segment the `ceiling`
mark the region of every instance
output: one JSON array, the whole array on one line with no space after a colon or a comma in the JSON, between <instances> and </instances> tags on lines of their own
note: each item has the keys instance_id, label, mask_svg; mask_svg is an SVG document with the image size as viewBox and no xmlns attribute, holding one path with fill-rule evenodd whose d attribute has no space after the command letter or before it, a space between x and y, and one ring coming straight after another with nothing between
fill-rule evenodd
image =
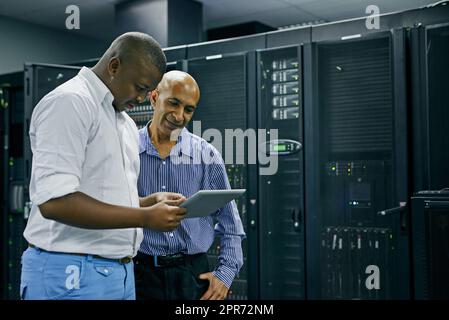
<instances>
[{"instance_id":1,"label":"ceiling","mask_svg":"<svg viewBox=\"0 0 449 320\"><path fill-rule=\"evenodd\" d=\"M258 21L276 28L310 22L321 21L327 22L354 18L369 15L365 12L367 5L376 4L379 8L381 13L400 11L420 7L434 3L439 0L328 0L196 0L203 3L204 30L229 25L253 21ZM109 40L113 35L115 10L113 6L123 0L0 0L0 15L58 29L65 30L65 21L67 17L65 10L68 5L75 4L80 8L80 30L70 31L100 39Z\"/></svg>"}]
</instances>

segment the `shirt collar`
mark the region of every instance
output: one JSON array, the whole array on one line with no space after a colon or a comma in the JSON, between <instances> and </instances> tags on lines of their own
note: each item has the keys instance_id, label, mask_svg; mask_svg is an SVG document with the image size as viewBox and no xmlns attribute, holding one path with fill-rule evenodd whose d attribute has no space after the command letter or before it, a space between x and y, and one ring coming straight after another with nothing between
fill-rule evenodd
<instances>
[{"instance_id":1,"label":"shirt collar","mask_svg":"<svg viewBox=\"0 0 449 320\"><path fill-rule=\"evenodd\" d=\"M103 82L91 69L86 67L81 67L83 68L79 71L79 75L86 80L87 84L91 90L92 95L98 104L102 104L106 99L106 105L111 106L114 98L111 92L108 88Z\"/></svg>"},{"instance_id":2,"label":"shirt collar","mask_svg":"<svg viewBox=\"0 0 449 320\"><path fill-rule=\"evenodd\" d=\"M187 128L183 128L180 133L178 137L177 142L170 152L170 156L183 154L192 158L191 151L191 139L190 134ZM157 150L151 141L148 132L148 128L151 123L151 119L144 128L139 130L139 153L145 152L149 155L158 156Z\"/></svg>"}]
</instances>

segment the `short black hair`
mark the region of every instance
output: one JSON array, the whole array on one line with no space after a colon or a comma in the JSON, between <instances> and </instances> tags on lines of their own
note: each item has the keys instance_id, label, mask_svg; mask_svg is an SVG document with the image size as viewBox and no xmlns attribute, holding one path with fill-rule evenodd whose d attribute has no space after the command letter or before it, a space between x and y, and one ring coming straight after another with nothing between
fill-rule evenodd
<instances>
[{"instance_id":1,"label":"short black hair","mask_svg":"<svg viewBox=\"0 0 449 320\"><path fill-rule=\"evenodd\" d=\"M102 58L104 57L108 59L115 56L120 58L123 63L139 57L152 64L162 74L164 74L166 70L166 57L159 43L151 36L145 33L139 32L128 32L121 35L114 40Z\"/></svg>"}]
</instances>

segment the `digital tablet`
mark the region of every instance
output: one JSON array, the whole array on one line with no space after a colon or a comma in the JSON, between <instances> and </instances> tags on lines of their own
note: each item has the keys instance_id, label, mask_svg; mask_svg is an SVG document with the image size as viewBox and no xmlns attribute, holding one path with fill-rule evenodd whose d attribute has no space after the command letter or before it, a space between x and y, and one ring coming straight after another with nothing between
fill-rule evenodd
<instances>
[{"instance_id":1,"label":"digital tablet","mask_svg":"<svg viewBox=\"0 0 449 320\"><path fill-rule=\"evenodd\" d=\"M187 209L187 213L185 218L190 218L201 217L206 216L218 210L224 206L224 205L243 194L247 189L231 189L229 190L201 190L196 193L179 206Z\"/></svg>"}]
</instances>

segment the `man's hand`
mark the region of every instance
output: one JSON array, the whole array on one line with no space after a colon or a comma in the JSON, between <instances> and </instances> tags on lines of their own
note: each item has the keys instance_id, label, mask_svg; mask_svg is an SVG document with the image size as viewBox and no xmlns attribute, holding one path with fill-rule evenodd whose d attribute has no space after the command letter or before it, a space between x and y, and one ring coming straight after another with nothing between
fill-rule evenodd
<instances>
[{"instance_id":1,"label":"man's hand","mask_svg":"<svg viewBox=\"0 0 449 320\"><path fill-rule=\"evenodd\" d=\"M187 211L185 208L180 208L171 204L174 202L176 203L180 200L166 200L158 203L152 206L145 209L143 224L143 228L149 228L158 231L170 231L176 229L185 215Z\"/></svg>"},{"instance_id":2,"label":"man's hand","mask_svg":"<svg viewBox=\"0 0 449 320\"><path fill-rule=\"evenodd\" d=\"M147 207L152 206L160 202L165 201L170 201L169 204L173 206L178 206L185 201L186 201L186 199L183 195L178 193L164 192L159 192L148 195L147 197L140 198L140 207Z\"/></svg>"},{"instance_id":3,"label":"man's hand","mask_svg":"<svg viewBox=\"0 0 449 320\"><path fill-rule=\"evenodd\" d=\"M186 199L183 195L178 193L164 192L153 193L153 195L156 202L156 203L164 201L170 201L170 204L176 206L174 205L178 206L185 201L186 201ZM179 204L174 204L177 203Z\"/></svg>"},{"instance_id":4,"label":"man's hand","mask_svg":"<svg viewBox=\"0 0 449 320\"><path fill-rule=\"evenodd\" d=\"M208 289L199 300L223 300L225 299L227 295L229 290L222 281L215 277L212 272L208 272L210 273L204 273L199 275L199 278L203 280L208 280L209 282L209 287Z\"/></svg>"}]
</instances>

